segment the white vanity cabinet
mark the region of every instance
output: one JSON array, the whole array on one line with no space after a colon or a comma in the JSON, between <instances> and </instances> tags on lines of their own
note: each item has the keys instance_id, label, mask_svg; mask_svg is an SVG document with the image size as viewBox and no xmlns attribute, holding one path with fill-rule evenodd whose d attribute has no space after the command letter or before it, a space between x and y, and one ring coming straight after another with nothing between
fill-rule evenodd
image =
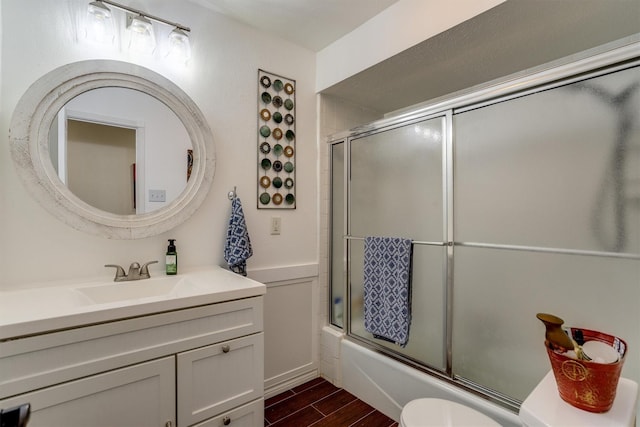
<instances>
[{"instance_id":1,"label":"white vanity cabinet","mask_svg":"<svg viewBox=\"0 0 640 427\"><path fill-rule=\"evenodd\" d=\"M218 426L264 426L263 381L263 296L231 301L178 310L0 341L0 408L7 408L29 402L33 409L28 427L47 426L81 427L102 426L136 427L155 426L161 427Z\"/></svg>"}]
</instances>

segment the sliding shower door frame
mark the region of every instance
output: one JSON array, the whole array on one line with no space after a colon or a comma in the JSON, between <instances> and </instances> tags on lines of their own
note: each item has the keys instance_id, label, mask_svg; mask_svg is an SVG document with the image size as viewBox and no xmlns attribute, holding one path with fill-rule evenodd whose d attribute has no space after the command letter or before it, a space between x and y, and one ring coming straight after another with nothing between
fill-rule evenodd
<instances>
[{"instance_id":1,"label":"sliding shower door frame","mask_svg":"<svg viewBox=\"0 0 640 427\"><path fill-rule=\"evenodd\" d=\"M451 208L453 203L452 194L447 193L447 186L452 183L453 173L451 166L452 162L452 135L451 131L452 111L443 111L435 113L417 114L400 121L392 121L388 123L382 123L365 129L339 141L332 141L332 143L344 143L345 164L344 201L346 220L346 234L342 237L346 244L344 248L347 254L345 292L347 302L352 300L350 280L352 268L348 254L351 254L352 240L363 240L365 236L355 236L351 234L352 227L350 210L351 204L351 143L359 139L426 121L436 119L444 120L442 155L441 161L443 166L441 191L443 208L442 215L442 241L414 241L413 244L442 247L445 252L442 269L443 285L445 292L445 306L449 307L452 303L448 283L450 264L453 255L452 230L453 212ZM345 329L347 336L376 351L383 349L385 354L422 369L425 365L420 361L399 353L395 353L370 341L356 335L351 331L351 313L350 304L345 304L344 310L346 322ZM434 367L428 367L429 372L448 379L452 379L451 342L452 331L446 326L447 339L443 351L443 358L445 362L445 369L438 369ZM450 319L445 317L444 324L451 325ZM444 316L449 316L447 309Z\"/></svg>"},{"instance_id":2,"label":"sliding shower door frame","mask_svg":"<svg viewBox=\"0 0 640 427\"><path fill-rule=\"evenodd\" d=\"M481 247L485 248L620 258L640 260L640 255L633 253L620 253L562 249L527 246L501 245L456 241L454 237L454 164L453 115L588 79L640 65L640 37L633 37L623 43L611 44L585 52L580 57L576 56L541 66L446 97L442 98L421 106L417 106L393 116L331 136L326 141L330 144L344 144L344 213L346 233L343 237L343 248L346 260L344 276L344 329L348 339L356 341L366 347L479 395L517 413L521 402L456 375L453 363L453 337L454 277L455 247ZM352 240L363 236L351 236L351 142L361 138L442 116L445 121L445 133L442 150L443 178L443 242L419 242L419 243L442 246L445 253L443 271L446 309L443 335L445 343L445 370L436 368L354 334L351 329L351 312L350 308L351 294L351 266L350 255Z\"/></svg>"}]
</instances>

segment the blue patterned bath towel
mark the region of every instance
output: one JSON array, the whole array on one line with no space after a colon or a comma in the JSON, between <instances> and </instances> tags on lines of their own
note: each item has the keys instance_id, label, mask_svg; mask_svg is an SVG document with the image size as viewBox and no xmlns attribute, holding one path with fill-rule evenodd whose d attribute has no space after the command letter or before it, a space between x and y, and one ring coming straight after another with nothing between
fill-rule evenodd
<instances>
[{"instance_id":1,"label":"blue patterned bath towel","mask_svg":"<svg viewBox=\"0 0 640 427\"><path fill-rule=\"evenodd\" d=\"M231 271L246 276L246 260L253 255L252 248L240 198L235 196L232 201L232 210L228 227L224 253L224 257Z\"/></svg>"},{"instance_id":2,"label":"blue patterned bath towel","mask_svg":"<svg viewBox=\"0 0 640 427\"><path fill-rule=\"evenodd\" d=\"M383 237L366 237L364 244L364 315L365 329L378 338L393 342L403 347L407 344L411 319L411 272L412 244L411 239Z\"/></svg>"}]
</instances>

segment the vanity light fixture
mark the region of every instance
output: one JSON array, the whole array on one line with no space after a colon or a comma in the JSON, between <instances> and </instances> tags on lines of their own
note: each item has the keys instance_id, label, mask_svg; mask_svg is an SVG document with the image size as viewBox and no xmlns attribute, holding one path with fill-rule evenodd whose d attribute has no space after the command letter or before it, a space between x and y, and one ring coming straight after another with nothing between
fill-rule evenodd
<instances>
[{"instance_id":1,"label":"vanity light fixture","mask_svg":"<svg viewBox=\"0 0 640 427\"><path fill-rule=\"evenodd\" d=\"M97 0L89 3L88 8L89 21L92 25L93 37L99 39L106 29L111 28L111 11L107 5L127 12L127 23L126 27L131 33L129 48L134 51L152 52L156 44L154 28L151 21L161 23L173 27L168 39L167 57L182 61L188 60L191 53L189 35L191 29L185 26L109 0Z\"/></svg>"}]
</instances>

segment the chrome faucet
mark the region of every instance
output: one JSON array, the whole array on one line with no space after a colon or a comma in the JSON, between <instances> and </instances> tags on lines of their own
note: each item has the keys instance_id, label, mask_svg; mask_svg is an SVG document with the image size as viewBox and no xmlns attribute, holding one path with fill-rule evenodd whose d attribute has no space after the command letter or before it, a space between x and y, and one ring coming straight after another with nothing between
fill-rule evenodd
<instances>
[{"instance_id":1,"label":"chrome faucet","mask_svg":"<svg viewBox=\"0 0 640 427\"><path fill-rule=\"evenodd\" d=\"M113 264L106 264L105 267L112 267L116 268L116 274L114 280L115 282L128 281L132 281L136 280L147 279L151 277L148 268L150 264L158 263L157 259L156 261L151 261L146 263L141 266L138 262L133 262L130 266L127 274L125 275L124 269L121 266Z\"/></svg>"}]
</instances>

